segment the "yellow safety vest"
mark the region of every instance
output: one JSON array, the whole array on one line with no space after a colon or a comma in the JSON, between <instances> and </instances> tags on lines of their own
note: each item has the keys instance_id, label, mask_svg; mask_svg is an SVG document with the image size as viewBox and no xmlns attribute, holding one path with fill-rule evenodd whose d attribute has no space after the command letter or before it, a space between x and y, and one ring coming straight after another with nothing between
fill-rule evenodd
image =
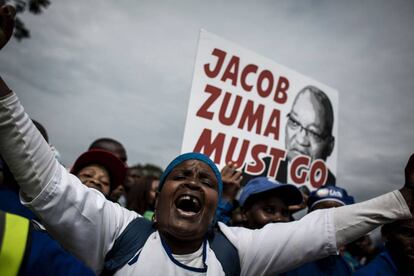
<instances>
[{"instance_id":1,"label":"yellow safety vest","mask_svg":"<svg viewBox=\"0 0 414 276\"><path fill-rule=\"evenodd\" d=\"M0 276L13 276L18 275L21 266L27 249L30 222L28 219L12 214L0 211Z\"/></svg>"}]
</instances>

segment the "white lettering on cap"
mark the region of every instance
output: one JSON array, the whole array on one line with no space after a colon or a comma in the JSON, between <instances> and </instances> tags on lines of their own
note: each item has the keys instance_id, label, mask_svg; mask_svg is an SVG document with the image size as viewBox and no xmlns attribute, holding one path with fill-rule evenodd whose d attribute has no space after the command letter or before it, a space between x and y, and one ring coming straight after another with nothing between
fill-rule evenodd
<instances>
[{"instance_id":1,"label":"white lettering on cap","mask_svg":"<svg viewBox=\"0 0 414 276\"><path fill-rule=\"evenodd\" d=\"M316 193L318 197L325 197L329 195L329 190L325 188L323 189L319 189Z\"/></svg>"},{"instance_id":2,"label":"white lettering on cap","mask_svg":"<svg viewBox=\"0 0 414 276\"><path fill-rule=\"evenodd\" d=\"M340 191L330 190L329 191L329 195L333 197L342 198L343 196L343 195Z\"/></svg>"}]
</instances>

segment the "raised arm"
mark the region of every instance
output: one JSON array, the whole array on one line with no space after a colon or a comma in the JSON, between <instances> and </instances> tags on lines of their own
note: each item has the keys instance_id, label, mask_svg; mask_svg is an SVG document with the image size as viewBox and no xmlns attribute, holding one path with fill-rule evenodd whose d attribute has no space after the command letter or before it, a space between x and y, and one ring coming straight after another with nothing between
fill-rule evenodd
<instances>
[{"instance_id":1,"label":"raised arm","mask_svg":"<svg viewBox=\"0 0 414 276\"><path fill-rule=\"evenodd\" d=\"M98 273L101 271L105 255L111 248L115 239L123 230L130 221L135 218L138 214L127 210L114 203L107 201L103 195L97 191L86 187L73 175L69 174L65 168L59 164L50 148L25 112L16 95L11 91L0 77L0 154L6 162L21 188L21 199L24 204L33 210L42 221L52 236L56 239L68 250Z\"/></svg>"},{"instance_id":2,"label":"raised arm","mask_svg":"<svg viewBox=\"0 0 414 276\"><path fill-rule=\"evenodd\" d=\"M400 219L408 219L412 217L413 207L413 192L412 185L414 178L414 155L412 155L405 170L406 182L403 189L386 194L364 202L337 208L314 211L298 221L290 223L273 223L257 230L250 230L242 228L230 227L220 224L222 230L239 251L243 275L265 275L276 274L287 270L304 263L336 253L339 246L349 243L379 226Z\"/></svg>"}]
</instances>

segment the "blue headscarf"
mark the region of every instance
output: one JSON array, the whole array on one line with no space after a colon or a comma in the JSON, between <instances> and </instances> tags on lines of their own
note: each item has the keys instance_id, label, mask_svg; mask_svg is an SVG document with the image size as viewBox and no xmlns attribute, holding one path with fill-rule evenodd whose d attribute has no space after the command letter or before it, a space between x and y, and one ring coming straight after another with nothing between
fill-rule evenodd
<instances>
[{"instance_id":1,"label":"blue headscarf","mask_svg":"<svg viewBox=\"0 0 414 276\"><path fill-rule=\"evenodd\" d=\"M185 153L178 156L170 163L164 171L160 179L158 190L161 191L166 179L173 169L180 164L185 161L190 160L198 160L203 162L207 164L213 171L217 179L218 183L218 191L219 201L221 198L223 188L222 177L221 179L221 174L218 169L214 162L207 156L203 154L194 152L189 152L191 153Z\"/></svg>"}]
</instances>

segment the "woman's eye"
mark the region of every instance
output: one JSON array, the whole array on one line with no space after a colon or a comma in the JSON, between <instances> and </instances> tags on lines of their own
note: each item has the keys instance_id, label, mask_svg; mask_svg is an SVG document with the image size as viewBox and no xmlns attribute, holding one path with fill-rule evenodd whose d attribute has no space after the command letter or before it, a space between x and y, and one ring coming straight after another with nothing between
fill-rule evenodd
<instances>
[{"instance_id":1,"label":"woman's eye","mask_svg":"<svg viewBox=\"0 0 414 276\"><path fill-rule=\"evenodd\" d=\"M213 183L211 181L207 180L203 180L202 183L207 186L212 188L213 187Z\"/></svg>"},{"instance_id":2,"label":"woman's eye","mask_svg":"<svg viewBox=\"0 0 414 276\"><path fill-rule=\"evenodd\" d=\"M185 179L185 176L183 175L174 175L173 180L177 180L176 181Z\"/></svg>"}]
</instances>

